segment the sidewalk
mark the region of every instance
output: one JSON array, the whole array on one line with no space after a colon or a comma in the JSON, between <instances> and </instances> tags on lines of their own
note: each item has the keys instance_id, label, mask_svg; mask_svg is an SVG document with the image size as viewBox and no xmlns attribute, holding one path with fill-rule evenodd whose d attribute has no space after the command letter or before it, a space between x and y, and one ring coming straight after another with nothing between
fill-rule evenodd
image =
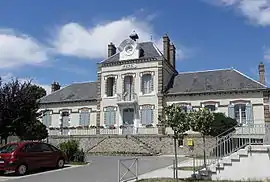
<instances>
[{"instance_id":1,"label":"sidewalk","mask_svg":"<svg viewBox=\"0 0 270 182\"><path fill-rule=\"evenodd\" d=\"M173 165L170 165L170 166L152 171L148 173L143 174L139 176L139 180L141 179L158 178L173 178ZM188 171L178 170L178 177L181 178L190 178L193 173L193 171ZM193 161L192 159L188 159L178 164L178 167L189 166L193 166Z\"/></svg>"}]
</instances>

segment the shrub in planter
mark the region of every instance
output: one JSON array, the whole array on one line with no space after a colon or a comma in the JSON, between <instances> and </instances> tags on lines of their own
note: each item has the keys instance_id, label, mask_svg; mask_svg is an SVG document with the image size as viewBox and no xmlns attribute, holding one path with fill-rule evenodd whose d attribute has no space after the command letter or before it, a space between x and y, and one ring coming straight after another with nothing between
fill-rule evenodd
<instances>
[{"instance_id":1,"label":"shrub in planter","mask_svg":"<svg viewBox=\"0 0 270 182\"><path fill-rule=\"evenodd\" d=\"M74 156L74 162L85 162L85 154L82 148L81 150L77 151Z\"/></svg>"},{"instance_id":2,"label":"shrub in planter","mask_svg":"<svg viewBox=\"0 0 270 182\"><path fill-rule=\"evenodd\" d=\"M59 148L64 152L66 153L68 159L68 163L70 161L74 161L75 157L75 155L79 150L79 142L75 140L70 140L66 142L64 142L59 144Z\"/></svg>"}]
</instances>

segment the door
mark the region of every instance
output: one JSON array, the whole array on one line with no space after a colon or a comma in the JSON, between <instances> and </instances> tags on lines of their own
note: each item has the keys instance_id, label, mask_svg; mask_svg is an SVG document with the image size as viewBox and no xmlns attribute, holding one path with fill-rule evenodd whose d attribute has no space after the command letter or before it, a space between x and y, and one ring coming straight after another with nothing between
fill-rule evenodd
<instances>
[{"instance_id":1,"label":"door","mask_svg":"<svg viewBox=\"0 0 270 182\"><path fill-rule=\"evenodd\" d=\"M25 162L30 170L32 169L36 169L42 167L43 167L42 159L41 156L41 152L39 146L34 143L28 143L30 144L25 144L21 151L20 152L19 156L20 160L23 160L20 162Z\"/></svg>"},{"instance_id":2,"label":"door","mask_svg":"<svg viewBox=\"0 0 270 182\"><path fill-rule=\"evenodd\" d=\"M134 109L132 108L125 108L127 109L123 109L123 126L124 124L123 130L123 134L133 134L134 124Z\"/></svg>"}]
</instances>

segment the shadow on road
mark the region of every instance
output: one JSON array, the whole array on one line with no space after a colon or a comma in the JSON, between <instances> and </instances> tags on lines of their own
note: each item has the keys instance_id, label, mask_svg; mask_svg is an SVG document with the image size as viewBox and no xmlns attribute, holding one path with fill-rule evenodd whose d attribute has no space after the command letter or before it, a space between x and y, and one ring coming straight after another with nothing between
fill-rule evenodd
<instances>
[{"instance_id":1,"label":"shadow on road","mask_svg":"<svg viewBox=\"0 0 270 182\"><path fill-rule=\"evenodd\" d=\"M56 168L41 168L39 169L38 169L30 171L25 175L23 176L26 176L34 174L42 173L50 171L60 170ZM20 175L17 175L13 172L7 172L9 173L1 174L0 173L0 177L12 177L10 178L14 177L18 177ZM62 168L60 169L63 169L71 167L70 165L67 165Z\"/></svg>"}]
</instances>

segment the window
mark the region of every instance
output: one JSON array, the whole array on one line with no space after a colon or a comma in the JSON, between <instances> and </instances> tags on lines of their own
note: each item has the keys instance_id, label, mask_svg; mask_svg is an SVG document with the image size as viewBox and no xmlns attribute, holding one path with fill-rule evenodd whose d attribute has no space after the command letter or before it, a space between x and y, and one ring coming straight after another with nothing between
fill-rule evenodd
<instances>
[{"instance_id":1,"label":"window","mask_svg":"<svg viewBox=\"0 0 270 182\"><path fill-rule=\"evenodd\" d=\"M252 124L254 123L253 112L253 107L251 103L247 102L246 103L240 102L241 103L237 102L239 103L233 103L229 105L228 110L228 116L232 118L237 120L239 124Z\"/></svg>"},{"instance_id":2,"label":"window","mask_svg":"<svg viewBox=\"0 0 270 182\"><path fill-rule=\"evenodd\" d=\"M79 125L82 126L89 126L90 124L90 113L89 109L81 109L80 112L80 116Z\"/></svg>"},{"instance_id":3,"label":"window","mask_svg":"<svg viewBox=\"0 0 270 182\"><path fill-rule=\"evenodd\" d=\"M107 107L106 109L105 107L104 116L104 123L106 126L110 126L115 124L116 122L116 111L115 107Z\"/></svg>"},{"instance_id":4,"label":"window","mask_svg":"<svg viewBox=\"0 0 270 182\"><path fill-rule=\"evenodd\" d=\"M116 81L115 77L109 77L108 79L107 77L106 90L106 94L109 98L110 97L115 95L116 87Z\"/></svg>"},{"instance_id":5,"label":"window","mask_svg":"<svg viewBox=\"0 0 270 182\"><path fill-rule=\"evenodd\" d=\"M52 150L49 145L48 145L44 143L39 143L41 144L38 144L41 151L42 152L47 152L52 151Z\"/></svg>"},{"instance_id":6,"label":"window","mask_svg":"<svg viewBox=\"0 0 270 182\"><path fill-rule=\"evenodd\" d=\"M234 106L234 112L235 118L239 123L246 124L246 104L238 104Z\"/></svg>"},{"instance_id":7,"label":"window","mask_svg":"<svg viewBox=\"0 0 270 182\"><path fill-rule=\"evenodd\" d=\"M148 125L152 123L153 121L153 108L150 104L149 106L142 106L141 111L141 124L144 125Z\"/></svg>"},{"instance_id":8,"label":"window","mask_svg":"<svg viewBox=\"0 0 270 182\"><path fill-rule=\"evenodd\" d=\"M141 92L144 94L148 94L152 92L153 90L153 82L152 75L150 74L145 74L142 76L141 83L142 81L141 86Z\"/></svg>"},{"instance_id":9,"label":"window","mask_svg":"<svg viewBox=\"0 0 270 182\"><path fill-rule=\"evenodd\" d=\"M16 150L16 148L19 146L16 144L8 144L0 148L0 153L11 153Z\"/></svg>"},{"instance_id":10,"label":"window","mask_svg":"<svg viewBox=\"0 0 270 182\"><path fill-rule=\"evenodd\" d=\"M51 111L47 111L49 110L43 112L42 120L42 123L47 127L49 127L51 124L52 120Z\"/></svg>"},{"instance_id":11,"label":"window","mask_svg":"<svg viewBox=\"0 0 270 182\"><path fill-rule=\"evenodd\" d=\"M203 107L209 109L209 111L215 111L216 110L216 106L214 105L206 105Z\"/></svg>"},{"instance_id":12,"label":"window","mask_svg":"<svg viewBox=\"0 0 270 182\"><path fill-rule=\"evenodd\" d=\"M64 111L61 113L62 119L62 127L68 127L69 125L69 117L70 115L68 111Z\"/></svg>"},{"instance_id":13,"label":"window","mask_svg":"<svg viewBox=\"0 0 270 182\"><path fill-rule=\"evenodd\" d=\"M134 88L133 77L134 76L125 76L124 79L124 99L125 101L129 101L133 99Z\"/></svg>"}]
</instances>

